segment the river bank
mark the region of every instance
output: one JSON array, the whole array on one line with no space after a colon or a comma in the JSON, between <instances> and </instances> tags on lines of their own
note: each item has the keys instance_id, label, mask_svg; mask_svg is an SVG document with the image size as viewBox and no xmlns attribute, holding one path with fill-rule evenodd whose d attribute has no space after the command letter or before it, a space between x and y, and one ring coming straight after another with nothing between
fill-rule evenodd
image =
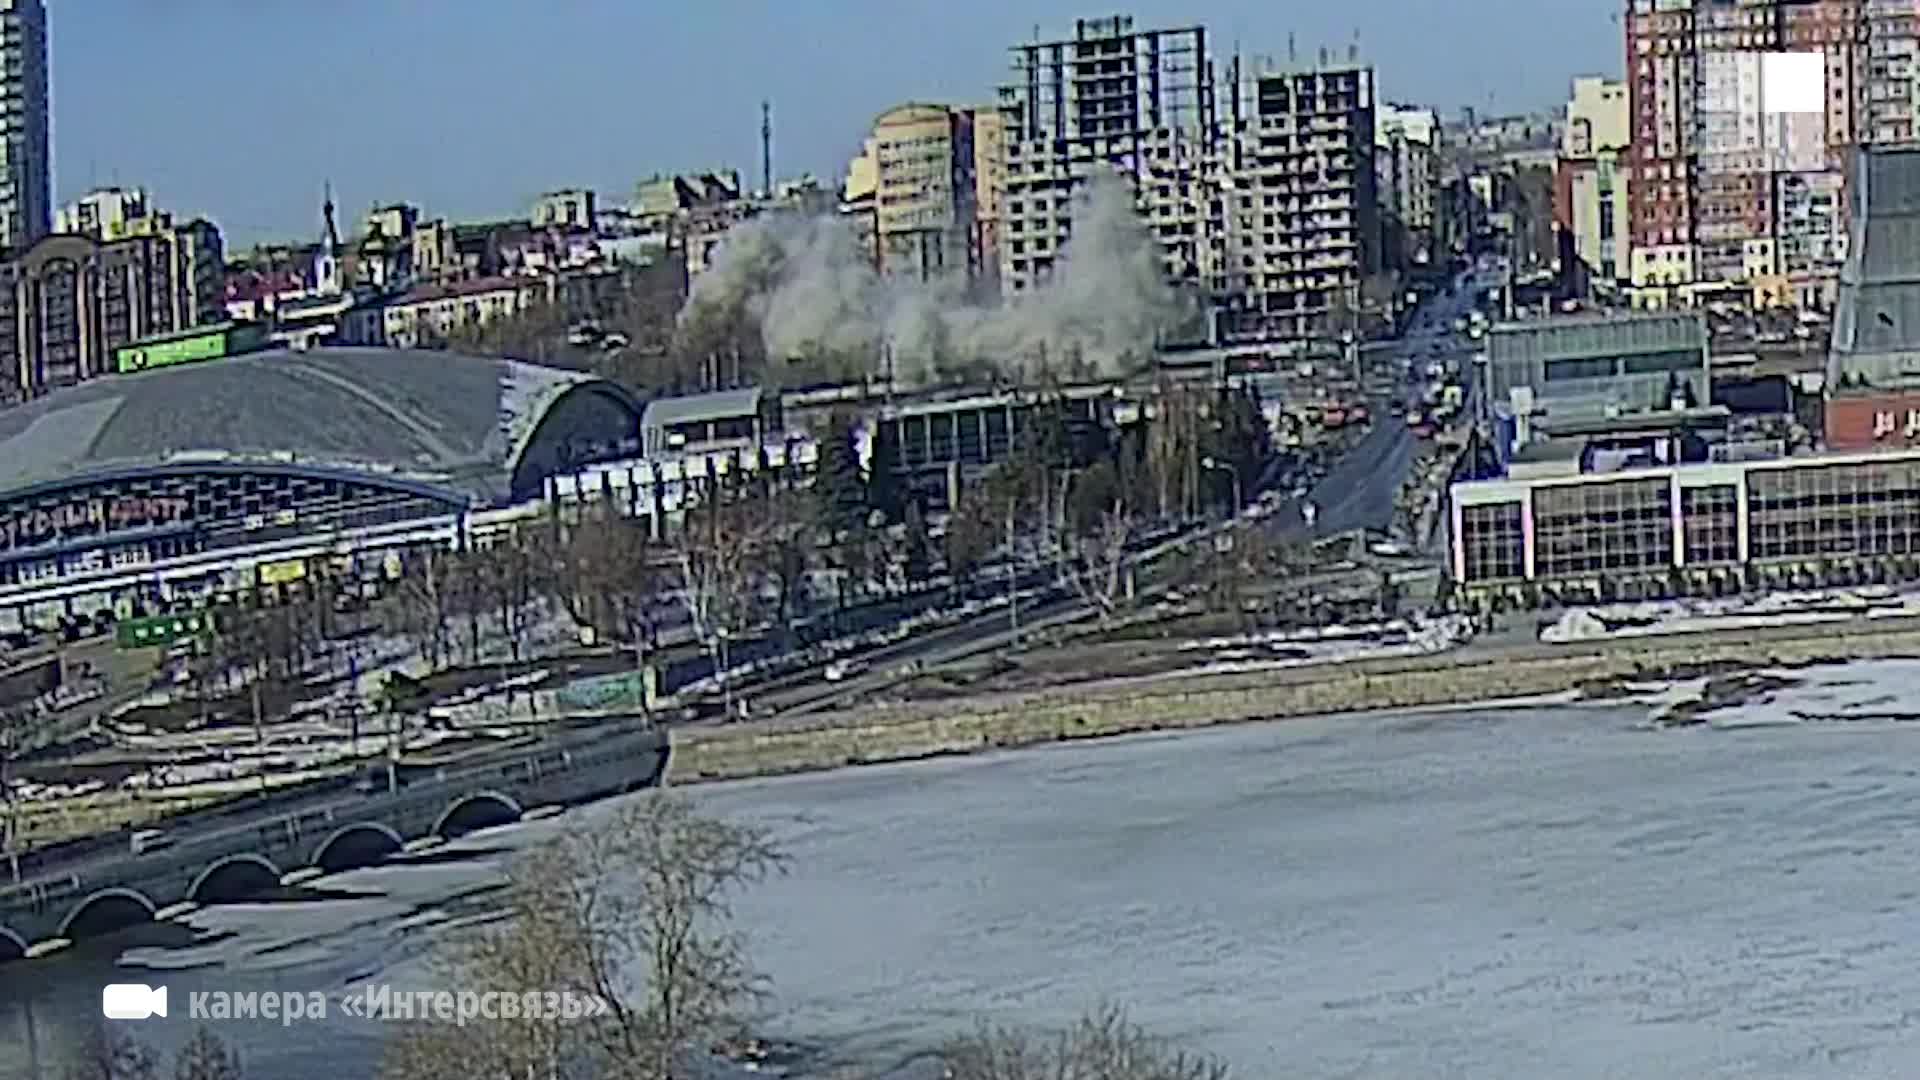
<instances>
[{"instance_id":1,"label":"river bank","mask_svg":"<svg viewBox=\"0 0 1920 1080\"><path fill-rule=\"evenodd\" d=\"M675 731L668 782L684 784L763 777L1150 732L1352 712L1450 706L1575 692L1590 699L1619 696L1625 687L1741 671L1920 656L1920 618L1880 619L1756 628L1734 635L1683 634L1550 645L1470 645L1447 653L1272 671L1091 682L1037 691L852 709L833 715L688 728Z\"/></svg>"}]
</instances>

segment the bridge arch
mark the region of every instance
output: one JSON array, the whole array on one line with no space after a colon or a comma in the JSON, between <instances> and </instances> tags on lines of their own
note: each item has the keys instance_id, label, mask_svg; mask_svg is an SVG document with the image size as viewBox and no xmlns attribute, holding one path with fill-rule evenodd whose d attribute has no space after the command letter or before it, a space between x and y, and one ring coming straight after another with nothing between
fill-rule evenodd
<instances>
[{"instance_id":1,"label":"bridge arch","mask_svg":"<svg viewBox=\"0 0 1920 1080\"><path fill-rule=\"evenodd\" d=\"M358 822L338 828L316 848L310 865L328 873L334 873L374 865L404 849L404 840L392 827L379 822Z\"/></svg>"},{"instance_id":2,"label":"bridge arch","mask_svg":"<svg viewBox=\"0 0 1920 1080\"><path fill-rule=\"evenodd\" d=\"M455 800L440 816L431 830L432 835L450 839L481 829L518 821L522 816L522 808L511 798L492 789L466 794Z\"/></svg>"},{"instance_id":3,"label":"bridge arch","mask_svg":"<svg viewBox=\"0 0 1920 1080\"><path fill-rule=\"evenodd\" d=\"M208 866L195 878L187 892L187 899L197 903L213 903L237 901L269 891L279 884L282 875L278 867L264 855L243 853L220 858Z\"/></svg>"},{"instance_id":4,"label":"bridge arch","mask_svg":"<svg viewBox=\"0 0 1920 1080\"><path fill-rule=\"evenodd\" d=\"M24 938L6 926L0 924L0 963L22 959L27 952L28 944Z\"/></svg>"},{"instance_id":5,"label":"bridge arch","mask_svg":"<svg viewBox=\"0 0 1920 1080\"><path fill-rule=\"evenodd\" d=\"M151 899L136 890L115 887L99 890L78 903L60 924L58 937L71 939L78 935L110 932L151 920L158 909Z\"/></svg>"}]
</instances>

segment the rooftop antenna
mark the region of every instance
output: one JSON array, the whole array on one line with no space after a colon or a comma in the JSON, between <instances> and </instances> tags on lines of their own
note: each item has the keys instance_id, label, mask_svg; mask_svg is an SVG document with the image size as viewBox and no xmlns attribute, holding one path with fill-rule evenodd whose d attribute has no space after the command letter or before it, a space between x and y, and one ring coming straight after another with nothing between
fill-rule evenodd
<instances>
[{"instance_id":1,"label":"rooftop antenna","mask_svg":"<svg viewBox=\"0 0 1920 1080\"><path fill-rule=\"evenodd\" d=\"M1360 29L1354 28L1352 41L1349 46L1348 55L1348 59L1350 63L1358 63L1360 52Z\"/></svg>"},{"instance_id":2,"label":"rooftop antenna","mask_svg":"<svg viewBox=\"0 0 1920 1080\"><path fill-rule=\"evenodd\" d=\"M1318 60L1319 66L1324 67L1328 66L1329 60L1328 50L1325 46L1321 46L1318 51Z\"/></svg>"},{"instance_id":3,"label":"rooftop antenna","mask_svg":"<svg viewBox=\"0 0 1920 1080\"><path fill-rule=\"evenodd\" d=\"M764 194L769 198L773 195L772 130L770 101L763 100L761 134L762 146L763 186Z\"/></svg>"},{"instance_id":4,"label":"rooftop antenna","mask_svg":"<svg viewBox=\"0 0 1920 1080\"><path fill-rule=\"evenodd\" d=\"M1290 31L1288 35L1288 64L1292 65L1297 63L1297 52L1295 34Z\"/></svg>"}]
</instances>

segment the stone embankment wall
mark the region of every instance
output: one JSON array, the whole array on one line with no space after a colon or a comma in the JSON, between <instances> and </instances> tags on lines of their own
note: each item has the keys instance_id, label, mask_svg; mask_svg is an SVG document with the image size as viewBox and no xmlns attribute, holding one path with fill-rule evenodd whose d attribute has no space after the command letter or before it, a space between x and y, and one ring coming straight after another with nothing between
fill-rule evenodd
<instances>
[{"instance_id":1,"label":"stone embankment wall","mask_svg":"<svg viewBox=\"0 0 1920 1080\"><path fill-rule=\"evenodd\" d=\"M675 731L669 781L682 784L803 772L1153 731L1368 710L1439 706L1585 690L1600 692L1624 682L1684 677L1723 667L1775 667L1889 657L1920 657L1920 619L1891 619L1777 627L1726 635L1689 634L1559 646L1473 647L1433 656L1249 673L1083 684L1049 690L850 710L834 716L784 723L777 720Z\"/></svg>"}]
</instances>

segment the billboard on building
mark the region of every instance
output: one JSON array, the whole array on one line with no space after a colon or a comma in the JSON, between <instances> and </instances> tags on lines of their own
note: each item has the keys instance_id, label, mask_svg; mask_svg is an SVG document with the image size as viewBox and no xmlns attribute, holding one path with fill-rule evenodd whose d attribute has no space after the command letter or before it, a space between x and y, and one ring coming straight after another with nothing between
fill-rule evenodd
<instances>
[{"instance_id":1,"label":"billboard on building","mask_svg":"<svg viewBox=\"0 0 1920 1080\"><path fill-rule=\"evenodd\" d=\"M115 350L116 371L123 374L242 354L264 348L269 342L267 326L254 322L228 322L134 342Z\"/></svg>"},{"instance_id":2,"label":"billboard on building","mask_svg":"<svg viewBox=\"0 0 1920 1080\"><path fill-rule=\"evenodd\" d=\"M292 583L304 579L308 570L304 559L292 559L279 562L261 564L258 570L259 581L262 586Z\"/></svg>"}]
</instances>

